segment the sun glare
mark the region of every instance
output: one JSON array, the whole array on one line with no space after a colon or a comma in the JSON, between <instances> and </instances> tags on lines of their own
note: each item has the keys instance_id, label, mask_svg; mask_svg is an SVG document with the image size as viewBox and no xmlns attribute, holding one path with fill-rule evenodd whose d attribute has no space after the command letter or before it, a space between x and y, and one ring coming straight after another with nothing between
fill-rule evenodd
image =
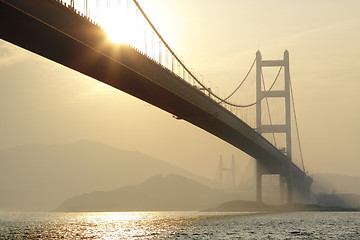
<instances>
[{"instance_id":1,"label":"sun glare","mask_svg":"<svg viewBox=\"0 0 360 240\"><path fill-rule=\"evenodd\" d=\"M130 0L115 0L113 1L88 1L87 3L86 14L84 7L79 2L81 1L75 1L75 8L80 10L81 14L85 14L90 17L92 21L96 22L107 34L109 41L117 43L127 44L157 61L161 62L167 66L169 65L169 60L167 57L165 47L152 28L153 28L144 17L134 2Z\"/></svg>"},{"instance_id":2,"label":"sun glare","mask_svg":"<svg viewBox=\"0 0 360 240\"><path fill-rule=\"evenodd\" d=\"M125 43L135 45L138 41L140 37L140 33L139 26L140 28L138 12L136 12L135 8L131 8L124 5L120 5L109 10L106 13L103 17L103 26L108 35L109 39L117 43Z\"/></svg>"},{"instance_id":3,"label":"sun glare","mask_svg":"<svg viewBox=\"0 0 360 240\"><path fill-rule=\"evenodd\" d=\"M125 37L125 35L120 32L117 28L118 27L110 25L105 28L105 30L110 40L116 43L128 43L128 41Z\"/></svg>"},{"instance_id":4,"label":"sun glare","mask_svg":"<svg viewBox=\"0 0 360 240\"><path fill-rule=\"evenodd\" d=\"M124 43L131 44L133 40L139 37L135 30L133 29L136 29L136 23L132 23L131 21L123 19L112 18L106 23L104 28L107 33L110 40L116 43Z\"/></svg>"},{"instance_id":5,"label":"sun glare","mask_svg":"<svg viewBox=\"0 0 360 240\"><path fill-rule=\"evenodd\" d=\"M113 1L88 1L87 4L86 13L84 7L81 3L81 1L75 1L75 8L78 9L81 14L86 14L95 22L101 26L106 32L109 40L115 43L121 43L128 44L142 52L152 56L155 60L156 56L160 60L158 52L160 51L160 43L159 39L156 39L154 32L149 24L145 19L133 1L129 0Z\"/></svg>"}]
</instances>

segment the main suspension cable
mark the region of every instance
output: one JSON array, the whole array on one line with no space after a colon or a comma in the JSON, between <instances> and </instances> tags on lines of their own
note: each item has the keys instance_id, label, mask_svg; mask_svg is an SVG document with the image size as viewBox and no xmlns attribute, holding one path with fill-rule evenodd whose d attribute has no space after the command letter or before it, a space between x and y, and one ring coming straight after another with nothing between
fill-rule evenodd
<instances>
[{"instance_id":1,"label":"main suspension cable","mask_svg":"<svg viewBox=\"0 0 360 240\"><path fill-rule=\"evenodd\" d=\"M205 85L200 82L193 74L184 64L177 56L174 52L166 42L154 26L139 4L137 1L138 0L133 0L134 3L137 7L141 13L152 29L172 55L185 70L203 89L207 89ZM221 100L221 99L210 91L209 90L209 94Z\"/></svg>"},{"instance_id":2,"label":"main suspension cable","mask_svg":"<svg viewBox=\"0 0 360 240\"><path fill-rule=\"evenodd\" d=\"M305 168L304 164L302 151L300 139L298 125L296 113L295 108L294 98L293 93L291 81L291 78L289 78L290 87L292 103L294 115L296 130L298 142L299 146L300 156L302 164L303 172L305 172Z\"/></svg>"}]
</instances>

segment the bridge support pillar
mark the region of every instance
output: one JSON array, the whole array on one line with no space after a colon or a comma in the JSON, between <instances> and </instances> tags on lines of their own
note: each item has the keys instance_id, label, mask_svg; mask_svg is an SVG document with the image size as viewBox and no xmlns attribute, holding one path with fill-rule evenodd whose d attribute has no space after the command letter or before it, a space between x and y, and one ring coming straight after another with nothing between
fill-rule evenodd
<instances>
[{"instance_id":1,"label":"bridge support pillar","mask_svg":"<svg viewBox=\"0 0 360 240\"><path fill-rule=\"evenodd\" d=\"M225 172L229 172L231 176L231 183L232 187L235 187L235 161L234 156L232 156L232 160L231 165L230 167L224 167L223 160L222 161L222 157L220 154L219 165L218 171L219 175L219 182L221 186L223 183L223 173Z\"/></svg>"}]
</instances>

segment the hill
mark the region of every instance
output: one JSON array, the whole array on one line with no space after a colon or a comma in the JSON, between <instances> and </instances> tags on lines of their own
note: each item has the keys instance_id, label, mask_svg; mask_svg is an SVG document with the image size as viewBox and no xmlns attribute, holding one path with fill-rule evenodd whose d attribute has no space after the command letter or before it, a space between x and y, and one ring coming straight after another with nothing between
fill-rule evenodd
<instances>
[{"instance_id":1,"label":"hill","mask_svg":"<svg viewBox=\"0 0 360 240\"><path fill-rule=\"evenodd\" d=\"M235 195L229 194L219 190L210 188L187 178L171 174L166 177L160 176L155 176L140 184L132 186L123 187L115 190L103 192L96 192L85 194L68 199L55 210L57 211L143 211L166 210L199 210L217 205L222 202L236 199Z\"/></svg>"},{"instance_id":2,"label":"hill","mask_svg":"<svg viewBox=\"0 0 360 240\"><path fill-rule=\"evenodd\" d=\"M156 174L167 174L172 173L191 178L201 182L206 182L206 180L177 167L139 152L126 151L110 147L100 143L88 141L81 141L69 144L48 145L36 144L25 145L11 148L0 151L0 210L48 211L55 208L66 199L79 194L96 191L104 191L113 189L128 185L137 184Z\"/></svg>"}]
</instances>

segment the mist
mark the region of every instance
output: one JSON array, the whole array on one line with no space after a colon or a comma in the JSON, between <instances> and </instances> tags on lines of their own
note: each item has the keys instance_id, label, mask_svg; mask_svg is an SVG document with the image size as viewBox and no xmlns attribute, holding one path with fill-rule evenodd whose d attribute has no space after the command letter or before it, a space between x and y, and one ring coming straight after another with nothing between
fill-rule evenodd
<instances>
[{"instance_id":1,"label":"mist","mask_svg":"<svg viewBox=\"0 0 360 240\"><path fill-rule=\"evenodd\" d=\"M191 178L212 188L234 192L237 186L243 186L236 194L245 200L255 200L255 190L253 186L254 160L241 151L208 133L155 107L88 77L1 40L0 45L0 112L0 144L4 197L2 208L26 210L53 210L66 199L79 195L96 191L109 191L126 186L141 184L152 176L176 173ZM261 50L265 59L280 59L285 48L290 51L290 66L306 169L310 175L321 173L330 173L357 177L360 167L360 161L357 153L360 115L359 111L360 99L357 93L360 86L359 50L357 46L360 39L357 1L347 1L340 3L324 1L307 3L284 3L280 6L266 2L256 3L249 1L231 1L227 4L183 1L170 1L156 0L141 2L150 17L178 54L203 77L204 81L222 95L226 95L234 89L254 58L257 50ZM80 147L69 152L57 151L47 155L37 152L39 147L71 146L83 139L126 151L139 152L176 170L163 170L147 168L143 157L141 164L133 166L104 165L104 159L129 159L122 156L116 157L98 154L86 155L88 150ZM220 155L227 160L234 156L238 166L235 185L218 186L216 178ZM276 176L264 176L264 201L273 204L281 203ZM30 153L19 154L22 148L29 148ZM327 193L331 193L334 188L328 185ZM357 193L352 187L346 193ZM18 155L8 155L10 151L15 151ZM201 7L207 11L196 11Z\"/></svg>"}]
</instances>

